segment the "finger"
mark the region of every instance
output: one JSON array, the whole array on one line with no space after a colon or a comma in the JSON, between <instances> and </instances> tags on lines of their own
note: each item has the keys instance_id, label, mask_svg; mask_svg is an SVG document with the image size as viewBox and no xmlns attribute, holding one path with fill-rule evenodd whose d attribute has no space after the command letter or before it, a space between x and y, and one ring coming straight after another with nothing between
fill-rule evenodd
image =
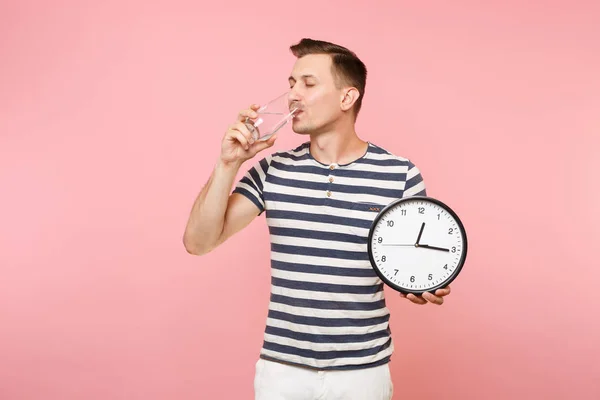
<instances>
[{"instance_id":1,"label":"finger","mask_svg":"<svg viewBox=\"0 0 600 400\"><path fill-rule=\"evenodd\" d=\"M260 141L260 140L254 143L253 147L254 153L255 154L268 148L274 145L275 142L277 137L276 135L272 135L268 140Z\"/></svg>"},{"instance_id":2,"label":"finger","mask_svg":"<svg viewBox=\"0 0 600 400\"><path fill-rule=\"evenodd\" d=\"M427 303L427 301L421 297L416 295L412 293L408 293L407 297L412 303L423 305Z\"/></svg>"},{"instance_id":3,"label":"finger","mask_svg":"<svg viewBox=\"0 0 600 400\"><path fill-rule=\"evenodd\" d=\"M231 129L228 131L228 135L231 139L229 140L238 141L243 148L247 150L248 150L250 145L247 138L238 130L236 129Z\"/></svg>"},{"instance_id":4,"label":"finger","mask_svg":"<svg viewBox=\"0 0 600 400\"><path fill-rule=\"evenodd\" d=\"M260 106L256 104L254 104L250 106L250 108L240 111L238 115L238 120L241 121L245 121L247 117L248 118L253 118L253 119L258 117L258 115L256 111L260 108Z\"/></svg>"},{"instance_id":5,"label":"finger","mask_svg":"<svg viewBox=\"0 0 600 400\"><path fill-rule=\"evenodd\" d=\"M449 286L446 287L441 289L436 290L435 295L438 296L445 296L449 294L450 294L451 290Z\"/></svg>"},{"instance_id":6,"label":"finger","mask_svg":"<svg viewBox=\"0 0 600 400\"><path fill-rule=\"evenodd\" d=\"M253 129L251 125L250 126L243 122L239 122L234 125L234 129L242 133L250 145L254 143L255 139L251 131L251 129Z\"/></svg>"},{"instance_id":7,"label":"finger","mask_svg":"<svg viewBox=\"0 0 600 400\"><path fill-rule=\"evenodd\" d=\"M401 292L399 292L399 296L403 298L406 298L407 297L406 294L405 294Z\"/></svg>"},{"instance_id":8,"label":"finger","mask_svg":"<svg viewBox=\"0 0 600 400\"><path fill-rule=\"evenodd\" d=\"M422 296L425 300L431 303L439 305L443 304L443 298L441 297L436 296L433 294L428 292L424 292Z\"/></svg>"},{"instance_id":9,"label":"finger","mask_svg":"<svg viewBox=\"0 0 600 400\"><path fill-rule=\"evenodd\" d=\"M275 142L277 138L277 135L275 134L267 140L266 139L266 143L270 146L269 147L273 145Z\"/></svg>"}]
</instances>

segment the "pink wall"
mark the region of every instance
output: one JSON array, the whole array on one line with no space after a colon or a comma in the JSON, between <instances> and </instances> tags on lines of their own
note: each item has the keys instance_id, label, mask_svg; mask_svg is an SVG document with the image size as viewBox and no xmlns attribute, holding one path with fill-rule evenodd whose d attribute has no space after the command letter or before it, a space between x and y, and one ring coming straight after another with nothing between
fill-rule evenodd
<instances>
[{"instance_id":1,"label":"pink wall","mask_svg":"<svg viewBox=\"0 0 600 400\"><path fill-rule=\"evenodd\" d=\"M261 2L184 2L99 1L89 2L2 1L0 10L0 399L179 399L252 399L253 368L262 340L269 285L267 233L263 217L214 252L201 258L186 254L181 239L191 202L204 184L218 155L221 136L239 108L281 93L294 60L286 47L305 36L340 42L358 52L371 72L358 126L361 136L415 161L423 172L431 195L446 201L458 211L467 226L470 242L468 261L444 307L421 307L388 293L397 350L391 366L398 399L600 398L598 279L600 132L600 7L581 1L511 2L429 2L418 5L388 1L379 6L350 6L348 1ZM301 140L290 133L281 136L274 149L289 149Z\"/></svg>"}]
</instances>

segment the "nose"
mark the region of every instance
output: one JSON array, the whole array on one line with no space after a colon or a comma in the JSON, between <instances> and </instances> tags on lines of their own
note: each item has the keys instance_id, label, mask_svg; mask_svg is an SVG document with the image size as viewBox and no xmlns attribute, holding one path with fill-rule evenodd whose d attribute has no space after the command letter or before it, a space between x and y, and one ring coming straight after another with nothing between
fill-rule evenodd
<instances>
[{"instance_id":1,"label":"nose","mask_svg":"<svg viewBox=\"0 0 600 400\"><path fill-rule=\"evenodd\" d=\"M294 88L290 89L290 90L288 94L288 103L290 106L295 103L299 103L300 101L300 97L296 90Z\"/></svg>"}]
</instances>

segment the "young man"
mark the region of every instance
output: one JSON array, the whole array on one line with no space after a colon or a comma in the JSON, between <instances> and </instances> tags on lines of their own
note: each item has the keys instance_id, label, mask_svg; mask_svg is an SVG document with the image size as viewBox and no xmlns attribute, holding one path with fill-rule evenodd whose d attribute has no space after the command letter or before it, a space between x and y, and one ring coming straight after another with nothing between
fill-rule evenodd
<instances>
[{"instance_id":1,"label":"young man","mask_svg":"<svg viewBox=\"0 0 600 400\"><path fill-rule=\"evenodd\" d=\"M184 235L184 244L189 253L199 255L209 252L246 226L257 216L265 212L271 240L271 296L263 346L256 366L255 395L257 400L300 399L390 400L392 396L392 383L388 365L393 349L383 285L370 264L367 252L367 237L371 223L380 209L397 198L427 194L419 169L409 160L395 155L358 137L354 125L364 97L367 71L364 64L348 49L328 42L304 39L290 48L297 59L289 79L290 88L289 105L301 110L293 119L292 128L296 133L308 136L309 140L292 150L271 154L260 159L233 188L235 177L243 163L274 144L276 135L265 142L254 141L243 120L256 117L257 104L241 111L236 122L229 127L222 142L220 158L209 180L194 203ZM440 304L450 291L449 287L421 296L407 295L408 299L417 304Z\"/></svg>"}]
</instances>

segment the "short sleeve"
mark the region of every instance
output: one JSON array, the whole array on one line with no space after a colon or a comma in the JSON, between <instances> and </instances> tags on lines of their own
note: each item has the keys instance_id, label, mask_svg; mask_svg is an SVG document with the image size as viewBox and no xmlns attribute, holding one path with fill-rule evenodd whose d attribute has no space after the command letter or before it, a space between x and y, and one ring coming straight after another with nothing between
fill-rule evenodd
<instances>
[{"instance_id":1,"label":"short sleeve","mask_svg":"<svg viewBox=\"0 0 600 400\"><path fill-rule=\"evenodd\" d=\"M246 197L254 203L260 211L258 215L262 214L265 209L265 203L263 190L270 162L271 156L262 159L253 165L237 183L232 193L237 193Z\"/></svg>"},{"instance_id":2,"label":"short sleeve","mask_svg":"<svg viewBox=\"0 0 600 400\"><path fill-rule=\"evenodd\" d=\"M418 167L410 161L408 161L408 169L405 186L403 193L403 197L418 196L427 196L425 184L421 173Z\"/></svg>"}]
</instances>

